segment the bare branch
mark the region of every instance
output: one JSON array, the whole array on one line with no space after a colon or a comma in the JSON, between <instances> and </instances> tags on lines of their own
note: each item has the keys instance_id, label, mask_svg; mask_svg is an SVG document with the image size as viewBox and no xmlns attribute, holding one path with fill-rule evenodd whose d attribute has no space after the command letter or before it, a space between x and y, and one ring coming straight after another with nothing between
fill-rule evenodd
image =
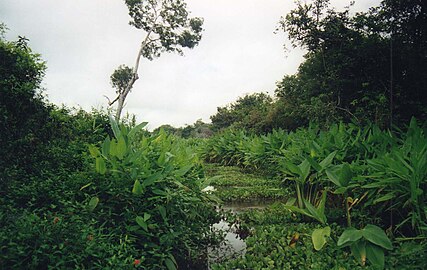
<instances>
[{"instance_id":1,"label":"bare branch","mask_svg":"<svg viewBox=\"0 0 427 270\"><path fill-rule=\"evenodd\" d=\"M334 107L338 109L346 112L350 115L358 122L360 122L360 120L349 110L348 109L337 106Z\"/></svg>"},{"instance_id":2,"label":"bare branch","mask_svg":"<svg viewBox=\"0 0 427 270\"><path fill-rule=\"evenodd\" d=\"M104 96L108 101L108 105L111 106L119 99L119 96L118 96L112 101L110 100L108 96L104 95Z\"/></svg>"}]
</instances>

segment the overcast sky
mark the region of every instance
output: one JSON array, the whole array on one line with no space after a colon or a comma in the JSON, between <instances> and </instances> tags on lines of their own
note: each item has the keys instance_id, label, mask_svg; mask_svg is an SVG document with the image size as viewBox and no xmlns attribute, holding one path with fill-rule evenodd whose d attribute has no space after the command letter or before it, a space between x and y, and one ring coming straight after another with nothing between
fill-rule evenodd
<instances>
[{"instance_id":1,"label":"overcast sky","mask_svg":"<svg viewBox=\"0 0 427 270\"><path fill-rule=\"evenodd\" d=\"M259 92L274 93L275 83L286 74L294 74L303 59L301 50L291 48L283 33L274 34L279 19L296 6L292 0L186 0L192 16L202 17L205 19L203 37L199 45L192 50L186 50L184 57L173 54L165 54L153 61L143 60L140 67L140 79L136 82L132 91L128 96L125 110L137 116L138 121L148 121L151 129L163 124L171 124L177 127L194 123L198 118L209 123L209 116L215 113L218 106L223 106L248 93ZM106 105L107 101L104 95L114 98L114 91L110 85L109 78L114 69L121 64L133 65L139 45L145 33L128 25L129 17L124 1L116 0L0 0L0 22L4 22L10 29L6 35L7 39L16 40L18 35L29 37L31 48L42 55L43 59L47 61L48 70L43 83L50 101L56 104L65 104L69 106L80 106L88 110L92 107L99 108ZM364 10L380 1L377 0L357 0L352 10ZM334 0L332 5L342 8L350 1ZM288 44L290 51L286 52L282 49L284 44Z\"/></svg>"}]
</instances>

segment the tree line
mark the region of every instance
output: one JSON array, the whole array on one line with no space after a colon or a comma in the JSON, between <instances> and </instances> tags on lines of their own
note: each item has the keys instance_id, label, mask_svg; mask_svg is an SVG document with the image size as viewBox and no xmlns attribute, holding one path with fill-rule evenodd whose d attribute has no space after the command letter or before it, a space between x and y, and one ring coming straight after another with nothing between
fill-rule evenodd
<instances>
[{"instance_id":1,"label":"tree line","mask_svg":"<svg viewBox=\"0 0 427 270\"><path fill-rule=\"evenodd\" d=\"M285 31L293 46L305 49L304 61L300 65L296 74L286 75L278 81L273 98L263 93L257 93L244 96L232 103L217 109L217 113L211 117L213 130L219 130L229 127L243 128L259 133L266 133L275 128L290 129L307 126L311 121L327 126L340 121L362 124L370 122L386 127L408 123L411 117L426 119L427 113L427 22L426 2L419 0L414 1L404 0L386 0L364 12L351 13L351 5L340 12L330 7L329 0L316 0L308 3L299 1L296 8L280 19L278 31Z\"/></svg>"}]
</instances>

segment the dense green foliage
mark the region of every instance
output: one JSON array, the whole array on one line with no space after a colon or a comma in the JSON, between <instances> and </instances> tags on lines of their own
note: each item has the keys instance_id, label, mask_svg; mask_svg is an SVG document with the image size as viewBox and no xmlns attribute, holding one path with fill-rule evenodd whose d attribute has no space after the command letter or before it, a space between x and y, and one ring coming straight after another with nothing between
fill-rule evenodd
<instances>
[{"instance_id":1,"label":"dense green foliage","mask_svg":"<svg viewBox=\"0 0 427 270\"><path fill-rule=\"evenodd\" d=\"M408 269L408 263L412 269L423 269L427 266L416 254L426 254L426 217L427 153L426 123L420 124L413 118L407 127L400 121L400 129L395 127L391 130L381 129L392 116L386 105L381 107L377 101L367 96L362 97L375 108L375 114L369 115L372 111L368 105L352 104L359 110L360 116L346 108L342 110L351 117L338 113L334 107L314 100L319 106L303 100L300 90L292 93L302 102L278 94L278 99L265 106L242 105L244 100L250 100L252 96L247 96L224 108L220 108L212 120L224 124L218 129L241 127L245 129L225 129L205 142L202 155L206 161L229 166L237 166L282 180L285 187L294 186L295 199L291 198L280 209L303 215L303 221L315 220L328 226L319 228L306 224L292 231L292 220L284 220L278 216L269 216L255 222L243 223L240 215L238 224L249 232L247 253L241 258L213 266L214 269L246 268L255 269L323 269L358 268L358 265L374 269ZM218 190L213 193L226 200L244 200L271 196L259 193L263 187L253 179L253 184L259 188L240 193L228 188L223 191L222 186L240 185L241 179L215 180ZM309 81L314 73L301 80L297 76L303 73L298 74L282 82L288 89ZM425 119L420 105L411 112L406 108L397 112L397 118L403 119L413 114ZM248 124L247 117L259 108L264 116L257 126ZM307 123L309 118L313 121L308 127L289 132L274 129L265 135L256 135L252 133L263 133L276 126L294 129ZM289 239L302 234L304 247L293 249ZM277 111L292 114L275 121L269 122ZM340 119L364 124L363 128L355 124L333 124ZM281 241L284 235L288 235L289 241ZM279 244L272 249L271 242ZM416 102L425 104L422 98ZM379 125L368 123L375 120ZM278 226L272 223L279 219ZM388 237L394 239L392 245Z\"/></svg>"},{"instance_id":2,"label":"dense green foliage","mask_svg":"<svg viewBox=\"0 0 427 270\"><path fill-rule=\"evenodd\" d=\"M0 57L1 61L0 74L0 143L2 146L0 152L2 158L0 162L0 168L11 165L11 163L16 165L20 164L29 167L37 161L37 156L32 160L26 153L35 151L35 149L41 147L39 144L43 142L43 137L49 137L49 133L43 128L43 124L49 117L49 110L45 108L43 98L39 90L40 83L44 74L45 66L43 62L38 55L31 52L24 38L20 38L17 42L11 42L0 40ZM22 110L28 111L28 115L22 114ZM7 181L1 181L2 184Z\"/></svg>"},{"instance_id":3,"label":"dense green foliage","mask_svg":"<svg viewBox=\"0 0 427 270\"><path fill-rule=\"evenodd\" d=\"M293 76L286 76L278 85L277 96L292 104L292 113L298 115L301 121L314 120L327 123L343 120L355 119L360 122L371 121L384 126L393 118L407 122L413 116L425 119L427 97L424 90L427 86L426 62L427 38L425 31L427 21L425 5L420 1L405 1L397 0L383 1L380 6L366 12L350 15L349 10L338 12L328 8L329 0L317 0L310 4L301 4L281 21L281 25L295 46L300 46L308 50L305 61L299 68L299 72Z\"/></svg>"},{"instance_id":4,"label":"dense green foliage","mask_svg":"<svg viewBox=\"0 0 427 270\"><path fill-rule=\"evenodd\" d=\"M189 138L206 138L210 137L213 133L212 128L212 124L205 123L200 119L194 123L190 125L185 125L187 126L183 127L176 128L170 125L166 124L159 127L153 130L154 135L162 130L169 134L172 134L176 136L188 139Z\"/></svg>"},{"instance_id":5,"label":"dense green foliage","mask_svg":"<svg viewBox=\"0 0 427 270\"><path fill-rule=\"evenodd\" d=\"M245 129L249 131L262 132L266 132L268 127L264 118L268 111L269 105L271 107L272 99L269 95L262 93L255 93L246 95L240 98L235 102L223 107L218 107L215 115L211 116L212 126L213 130L217 131L229 127Z\"/></svg>"},{"instance_id":6,"label":"dense green foliage","mask_svg":"<svg viewBox=\"0 0 427 270\"><path fill-rule=\"evenodd\" d=\"M278 179L268 178L261 174L253 174L243 171L240 167L227 166L227 167L209 164L204 164L206 174L209 178L209 185L214 186L215 188L214 195L216 196L224 202L242 202L246 201L251 202L255 201L266 202L276 200L278 201L287 199L292 192Z\"/></svg>"},{"instance_id":7,"label":"dense green foliage","mask_svg":"<svg viewBox=\"0 0 427 270\"><path fill-rule=\"evenodd\" d=\"M382 131L375 125L363 129L351 124L332 125L326 132L315 126L291 132L275 131L271 134L260 136L248 135L242 131L228 131L214 137L206 142L203 155L207 161L215 162L227 165L236 165L255 170L263 170L295 186L298 207L304 208L304 199L313 204L319 201L321 190L329 190L335 194L334 198L340 206L344 206L347 199L364 201L363 206L374 215L381 217L386 226L394 225L397 232L404 235L425 234L425 213L427 198L424 193L427 182L427 148L426 125L419 126L414 118L405 132ZM391 211L393 219L388 219Z\"/></svg>"},{"instance_id":8,"label":"dense green foliage","mask_svg":"<svg viewBox=\"0 0 427 270\"><path fill-rule=\"evenodd\" d=\"M134 238L134 244L139 250L141 266L156 268L162 268L176 259L181 266L192 261L204 263L206 249L199 248L209 244L211 235L209 225L219 220L214 206L210 204L210 199L201 193L203 170L194 149L183 141L163 132L156 136L145 136L139 137L137 131L143 126L139 125L130 130L123 125L117 125L113 120L112 125L115 138L106 138L99 149L93 146L90 147L91 154L95 159L96 170L103 176L95 183L88 183L86 190L93 194L92 198L97 202L97 217L111 231L120 230L120 234L131 234Z\"/></svg>"},{"instance_id":9,"label":"dense green foliage","mask_svg":"<svg viewBox=\"0 0 427 270\"><path fill-rule=\"evenodd\" d=\"M305 221L286 210L282 204L275 204L265 209L253 209L239 214L239 226L242 233L250 233L246 240L247 247L245 255L239 258L212 265L210 269L380 269L369 264L362 267L346 248L341 248L337 246L340 234L344 231L343 227L335 223L331 223L331 234L327 238L326 244L319 252L314 249L312 238L312 232L320 228L318 224ZM423 258L427 251L425 242L422 246L417 241L409 240L395 243L393 251L387 252L385 259L385 269L425 269L426 264Z\"/></svg>"},{"instance_id":10,"label":"dense green foliage","mask_svg":"<svg viewBox=\"0 0 427 270\"><path fill-rule=\"evenodd\" d=\"M216 129L231 127L238 127L258 133L265 133L274 129L295 129L315 122L325 127L340 121L362 124L373 122L382 127L390 127L392 123L399 126L408 122L414 116L424 121L427 116L427 32L427 9L423 1L385 0L377 7L373 7L369 11L352 14L350 7L341 12L329 7L329 0L316 0L307 2L298 1L295 9L281 19L279 28L285 32L295 47L300 47L306 50L305 59L300 65L296 74L284 76L277 84L274 100L263 94L254 94L239 98L236 102L224 107L219 107L216 114L210 118Z\"/></svg>"},{"instance_id":11,"label":"dense green foliage","mask_svg":"<svg viewBox=\"0 0 427 270\"><path fill-rule=\"evenodd\" d=\"M54 107L41 96L40 84L45 66L37 54L32 53L24 37L16 42L0 41L1 70L0 85L1 133L0 188L0 269L107 269L162 268L175 269L179 266L185 268L192 268L205 264L206 247L218 238L210 230L209 225L217 221L219 216L207 196L201 194L203 170L193 148L195 144L188 144L164 133L152 136L146 131L137 131L140 125L129 131L133 124L129 121L118 125L113 121L111 127L109 118L105 112L76 110ZM102 154L96 149L102 144Z\"/></svg>"},{"instance_id":12,"label":"dense green foliage","mask_svg":"<svg viewBox=\"0 0 427 270\"><path fill-rule=\"evenodd\" d=\"M254 224L243 224L252 236L247 240L248 252L244 257L229 263L221 264L218 269L242 267L257 269L297 268L302 269L327 269L340 266L349 267L357 264L370 266L374 269L405 267L399 262L403 259L392 246L406 249L408 245L425 254L426 221L427 199L425 193L427 182L427 123L420 124L414 118L404 130L381 130L376 124L361 128L353 124L335 124L325 131L315 125L292 132L276 131L262 136L250 135L242 131L227 130L206 141L203 151L203 157L208 161L228 165L233 165L268 174L282 180L285 187L294 186L293 194L280 209L297 214L302 214L301 218L306 222L317 221L327 227L316 229L308 225L302 225L293 231L289 221L280 220L277 225L259 225L269 219L262 218ZM306 235L303 248L295 250L289 247L287 240L274 249L263 242L286 236L291 237L296 231L300 235ZM416 259L413 268L422 269L426 264ZM345 249L350 250L355 262L348 261ZM392 260L388 257L384 259L391 252L400 259ZM219 188L216 193L221 197L225 196ZM286 261L285 256L293 256L294 260ZM396 239L393 246L388 238ZM315 241L317 245L314 252L312 245ZM330 242L330 238L335 239L336 244ZM272 221L279 217L270 217ZM387 229L388 236L383 232ZM287 222L286 228L282 223Z\"/></svg>"},{"instance_id":13,"label":"dense green foliage","mask_svg":"<svg viewBox=\"0 0 427 270\"><path fill-rule=\"evenodd\" d=\"M262 93L246 95L228 106L220 107L209 125L200 121L181 129L166 125L150 133L132 120L115 121L104 111L59 108L49 103L43 95L41 85L46 66L40 56L32 51L25 36L13 42L4 40L5 25L0 24L0 255L0 269L189 269L206 268L208 248L214 247L223 238L211 226L225 216L246 240L247 248L243 257L210 266L215 269L426 269L427 237L427 126L426 7L423 1L387 0L366 12L351 14L348 9L339 12L329 8L329 0L315 0L310 3L297 2L297 8L281 19L280 28L287 33L293 44L306 49L305 60L294 75L287 75L278 83L274 98ZM117 91L119 106L116 116L118 120L126 97L138 77L137 70L140 56L151 60L164 52L181 52L182 47L193 48L200 41L203 19L189 17L184 1L127 0L132 25L147 32L147 38L142 42L136 67L120 66L110 79ZM220 198L223 202L277 200L281 202L265 209L224 216L216 208Z\"/></svg>"}]
</instances>

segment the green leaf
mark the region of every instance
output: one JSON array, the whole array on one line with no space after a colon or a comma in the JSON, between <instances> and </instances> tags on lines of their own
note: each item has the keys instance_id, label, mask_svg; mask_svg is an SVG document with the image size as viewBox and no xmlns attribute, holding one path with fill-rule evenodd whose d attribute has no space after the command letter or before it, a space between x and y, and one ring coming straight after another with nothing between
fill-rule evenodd
<instances>
[{"instance_id":1,"label":"green leaf","mask_svg":"<svg viewBox=\"0 0 427 270\"><path fill-rule=\"evenodd\" d=\"M347 191L347 187L342 187L338 188L332 193L337 194L342 194L346 192Z\"/></svg>"},{"instance_id":2,"label":"green leaf","mask_svg":"<svg viewBox=\"0 0 427 270\"><path fill-rule=\"evenodd\" d=\"M316 155L316 151L313 149L311 149L310 152L310 157L315 157Z\"/></svg>"},{"instance_id":3,"label":"green leaf","mask_svg":"<svg viewBox=\"0 0 427 270\"><path fill-rule=\"evenodd\" d=\"M89 211L93 211L95 209L99 202L99 198L97 197L92 197L88 204L88 206L87 206Z\"/></svg>"},{"instance_id":4,"label":"green leaf","mask_svg":"<svg viewBox=\"0 0 427 270\"><path fill-rule=\"evenodd\" d=\"M321 171L322 169L322 168L317 161L316 161L311 157L307 157L306 159L310 164L316 171Z\"/></svg>"},{"instance_id":5,"label":"green leaf","mask_svg":"<svg viewBox=\"0 0 427 270\"><path fill-rule=\"evenodd\" d=\"M158 172L154 174L148 177L148 178L144 180L142 184L146 187L151 185L153 184L162 177L162 173L160 172Z\"/></svg>"},{"instance_id":6,"label":"green leaf","mask_svg":"<svg viewBox=\"0 0 427 270\"><path fill-rule=\"evenodd\" d=\"M310 217L313 218L313 217L309 212L304 209L302 209L298 207L290 205L284 205L284 208L290 210L290 211L299 213Z\"/></svg>"},{"instance_id":7,"label":"green leaf","mask_svg":"<svg viewBox=\"0 0 427 270\"><path fill-rule=\"evenodd\" d=\"M183 167L178 170L177 169L174 173L175 176L180 177L184 176L193 166L193 164L189 165Z\"/></svg>"},{"instance_id":8,"label":"green leaf","mask_svg":"<svg viewBox=\"0 0 427 270\"><path fill-rule=\"evenodd\" d=\"M126 142L123 136L121 136L118 138L117 149L117 156L119 159L123 159L127 151L127 147Z\"/></svg>"},{"instance_id":9,"label":"green leaf","mask_svg":"<svg viewBox=\"0 0 427 270\"><path fill-rule=\"evenodd\" d=\"M309 201L305 200L304 199L304 203L306 207L308 212L310 213L312 217L319 221L320 223L325 224L326 222L326 216L320 211L313 206Z\"/></svg>"},{"instance_id":10,"label":"green leaf","mask_svg":"<svg viewBox=\"0 0 427 270\"><path fill-rule=\"evenodd\" d=\"M141 216L137 216L136 219L137 224L141 227L146 231L148 231L148 226L145 220Z\"/></svg>"},{"instance_id":11,"label":"green leaf","mask_svg":"<svg viewBox=\"0 0 427 270\"><path fill-rule=\"evenodd\" d=\"M323 190L322 193L322 197L317 208L317 209L319 213L320 214L324 216L325 224L326 222L326 216L324 215L326 202L327 191L325 190Z\"/></svg>"},{"instance_id":12,"label":"green leaf","mask_svg":"<svg viewBox=\"0 0 427 270\"><path fill-rule=\"evenodd\" d=\"M131 129L128 134L128 137L131 138L140 130L145 127L148 123L149 122L142 122Z\"/></svg>"},{"instance_id":13,"label":"green leaf","mask_svg":"<svg viewBox=\"0 0 427 270\"><path fill-rule=\"evenodd\" d=\"M188 187L184 185L180 182L176 180L172 182L174 183L180 188L182 188L186 190L190 190L189 189Z\"/></svg>"},{"instance_id":14,"label":"green leaf","mask_svg":"<svg viewBox=\"0 0 427 270\"><path fill-rule=\"evenodd\" d=\"M353 255L359 263L363 266L365 265L366 261L366 242L362 240L363 241L358 241L353 243L350 247Z\"/></svg>"},{"instance_id":15,"label":"green leaf","mask_svg":"<svg viewBox=\"0 0 427 270\"><path fill-rule=\"evenodd\" d=\"M340 174L340 181L341 185L345 187L348 186L348 185L351 180L353 176L353 173L349 164L348 163L344 163L341 169Z\"/></svg>"},{"instance_id":16,"label":"green leaf","mask_svg":"<svg viewBox=\"0 0 427 270\"><path fill-rule=\"evenodd\" d=\"M154 194L162 196L166 196L169 194L163 190L155 188L151 191L154 193Z\"/></svg>"},{"instance_id":17,"label":"green leaf","mask_svg":"<svg viewBox=\"0 0 427 270\"><path fill-rule=\"evenodd\" d=\"M302 174L300 168L292 163L290 162L286 162L285 165L288 170L293 174L296 175L300 175Z\"/></svg>"},{"instance_id":18,"label":"green leaf","mask_svg":"<svg viewBox=\"0 0 427 270\"><path fill-rule=\"evenodd\" d=\"M332 162L333 159L337 153L337 151L333 151L335 152L330 153L326 158L319 163L320 166L324 169L329 166Z\"/></svg>"},{"instance_id":19,"label":"green leaf","mask_svg":"<svg viewBox=\"0 0 427 270\"><path fill-rule=\"evenodd\" d=\"M348 244L352 244L350 243L355 242L360 239L361 239L363 235L361 230L358 230L354 228L349 228L345 230L339 238L337 244L339 246L347 245Z\"/></svg>"},{"instance_id":20,"label":"green leaf","mask_svg":"<svg viewBox=\"0 0 427 270\"><path fill-rule=\"evenodd\" d=\"M168 270L177 270L177 268L173 261L169 258L166 258L165 263Z\"/></svg>"},{"instance_id":21,"label":"green leaf","mask_svg":"<svg viewBox=\"0 0 427 270\"><path fill-rule=\"evenodd\" d=\"M312 240L314 248L318 251L321 250L326 243L327 242L327 238L329 237L331 232L331 228L328 226L326 227L318 229L315 229L312 234Z\"/></svg>"},{"instance_id":22,"label":"green leaf","mask_svg":"<svg viewBox=\"0 0 427 270\"><path fill-rule=\"evenodd\" d=\"M159 212L163 219L164 220L168 219L167 218L166 212L166 208L163 206L158 206L158 208Z\"/></svg>"},{"instance_id":23,"label":"green leaf","mask_svg":"<svg viewBox=\"0 0 427 270\"><path fill-rule=\"evenodd\" d=\"M90 153L93 158L96 158L100 156L100 152L98 148L97 147L93 145L90 145L88 146L89 150Z\"/></svg>"},{"instance_id":24,"label":"green leaf","mask_svg":"<svg viewBox=\"0 0 427 270\"><path fill-rule=\"evenodd\" d=\"M296 201L296 198L292 197L290 198L286 201L285 205L290 206L294 205Z\"/></svg>"},{"instance_id":25,"label":"green leaf","mask_svg":"<svg viewBox=\"0 0 427 270\"><path fill-rule=\"evenodd\" d=\"M110 124L112 128L114 134L117 139L121 134L121 132L115 119L111 116L109 116L110 120Z\"/></svg>"},{"instance_id":26,"label":"green leaf","mask_svg":"<svg viewBox=\"0 0 427 270\"><path fill-rule=\"evenodd\" d=\"M391 193L388 193L385 195L379 198L374 200L373 203L374 204L381 202L388 201L394 198L395 197L394 192L389 192Z\"/></svg>"},{"instance_id":27,"label":"green leaf","mask_svg":"<svg viewBox=\"0 0 427 270\"><path fill-rule=\"evenodd\" d=\"M337 174L330 169L329 168L325 170L326 173L330 181L332 181L336 186L341 187L342 187L341 181L340 180Z\"/></svg>"},{"instance_id":28,"label":"green leaf","mask_svg":"<svg viewBox=\"0 0 427 270\"><path fill-rule=\"evenodd\" d=\"M106 158L109 155L110 151L110 139L107 137L106 137L102 145L102 153Z\"/></svg>"},{"instance_id":29,"label":"green leaf","mask_svg":"<svg viewBox=\"0 0 427 270\"><path fill-rule=\"evenodd\" d=\"M80 188L80 191L90 186L91 184L92 186L92 182L90 183L89 183L85 185Z\"/></svg>"},{"instance_id":30,"label":"green leaf","mask_svg":"<svg viewBox=\"0 0 427 270\"><path fill-rule=\"evenodd\" d=\"M380 188L384 188L384 183L380 182L375 182L377 183L372 183L365 185L364 185L361 187L365 189Z\"/></svg>"},{"instance_id":31,"label":"green leaf","mask_svg":"<svg viewBox=\"0 0 427 270\"><path fill-rule=\"evenodd\" d=\"M382 229L377 226L369 224L362 230L363 236L363 237L369 241L370 242L384 248L385 249L392 250L392 244L390 240Z\"/></svg>"},{"instance_id":32,"label":"green leaf","mask_svg":"<svg viewBox=\"0 0 427 270\"><path fill-rule=\"evenodd\" d=\"M147 213L144 213L144 219L143 217L144 221L148 221L146 220L150 219L151 215Z\"/></svg>"},{"instance_id":33,"label":"green leaf","mask_svg":"<svg viewBox=\"0 0 427 270\"><path fill-rule=\"evenodd\" d=\"M117 143L115 139L114 139L110 141L109 152L110 155L116 157L117 155Z\"/></svg>"},{"instance_id":34,"label":"green leaf","mask_svg":"<svg viewBox=\"0 0 427 270\"><path fill-rule=\"evenodd\" d=\"M418 126L417 121L415 117L412 117L410 121L410 122L409 126L410 130L419 129Z\"/></svg>"},{"instance_id":35,"label":"green leaf","mask_svg":"<svg viewBox=\"0 0 427 270\"><path fill-rule=\"evenodd\" d=\"M367 243L366 246L366 253L367 259L371 262L373 266L380 269L384 269L385 262L384 257L384 250L380 247L376 245L369 243Z\"/></svg>"},{"instance_id":36,"label":"green leaf","mask_svg":"<svg viewBox=\"0 0 427 270\"><path fill-rule=\"evenodd\" d=\"M306 158L302 163L298 166L301 172L300 177L301 182L304 183L308 176L309 176L310 172L310 164Z\"/></svg>"},{"instance_id":37,"label":"green leaf","mask_svg":"<svg viewBox=\"0 0 427 270\"><path fill-rule=\"evenodd\" d=\"M162 152L162 154L161 152L157 161L157 164L162 167L164 164L165 166L166 160L166 156L165 152Z\"/></svg>"},{"instance_id":38,"label":"green leaf","mask_svg":"<svg viewBox=\"0 0 427 270\"><path fill-rule=\"evenodd\" d=\"M96 157L96 171L101 174L105 174L106 172L106 165L104 159L102 157L98 157L97 159Z\"/></svg>"},{"instance_id":39,"label":"green leaf","mask_svg":"<svg viewBox=\"0 0 427 270\"><path fill-rule=\"evenodd\" d=\"M139 180L135 180L133 187L132 192L133 193L137 195L139 195L143 194L144 191L142 186Z\"/></svg>"}]
</instances>

